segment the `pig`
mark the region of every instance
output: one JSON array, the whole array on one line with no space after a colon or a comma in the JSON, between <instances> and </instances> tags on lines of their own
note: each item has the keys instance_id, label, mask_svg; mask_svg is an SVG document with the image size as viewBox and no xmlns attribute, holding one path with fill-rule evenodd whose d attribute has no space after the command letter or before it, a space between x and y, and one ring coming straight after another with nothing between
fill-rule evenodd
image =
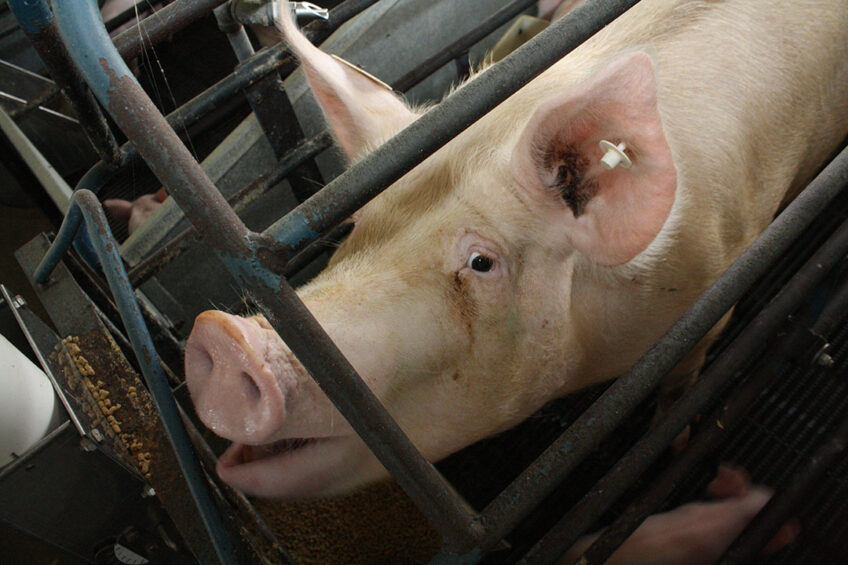
<instances>
[{"instance_id":1,"label":"pig","mask_svg":"<svg viewBox=\"0 0 848 565\"><path fill-rule=\"evenodd\" d=\"M297 290L302 300L424 456L433 462L516 424L550 400L619 375L632 365L765 228L780 206L800 190L848 133L848 4L834 0L783 1L749 0L702 1L644 0L441 148L354 215L354 228L320 275ZM209 310L197 316L185 350L186 381L199 418L217 434L235 443L220 456L216 471L223 481L251 495L288 499L335 495L386 476L382 467L262 316L242 317ZM299 58L338 143L354 163L421 115L386 87L319 51L283 19L284 35ZM684 381L696 373L721 323L672 371L671 382ZM602 139L620 147L623 156L599 147ZM610 155L625 163L610 168Z\"/></svg>"},{"instance_id":2,"label":"pig","mask_svg":"<svg viewBox=\"0 0 848 565\"><path fill-rule=\"evenodd\" d=\"M168 196L164 189L160 188L157 192L150 194L146 194L132 201L121 199L107 199L103 201L103 205L115 219L125 222L128 228L128 233L132 233L148 219Z\"/></svg>"}]
</instances>

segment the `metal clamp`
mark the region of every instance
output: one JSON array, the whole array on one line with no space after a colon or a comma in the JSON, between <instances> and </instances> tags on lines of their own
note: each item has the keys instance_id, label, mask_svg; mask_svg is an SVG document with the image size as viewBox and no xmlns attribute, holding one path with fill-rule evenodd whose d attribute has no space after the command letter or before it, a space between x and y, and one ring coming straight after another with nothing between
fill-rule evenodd
<instances>
[{"instance_id":1,"label":"metal clamp","mask_svg":"<svg viewBox=\"0 0 848 565\"><path fill-rule=\"evenodd\" d=\"M230 5L230 9L233 19L244 25L254 25L273 26L279 17L279 2L272 0L233 0ZM329 19L329 11L311 2L287 2L296 19Z\"/></svg>"}]
</instances>

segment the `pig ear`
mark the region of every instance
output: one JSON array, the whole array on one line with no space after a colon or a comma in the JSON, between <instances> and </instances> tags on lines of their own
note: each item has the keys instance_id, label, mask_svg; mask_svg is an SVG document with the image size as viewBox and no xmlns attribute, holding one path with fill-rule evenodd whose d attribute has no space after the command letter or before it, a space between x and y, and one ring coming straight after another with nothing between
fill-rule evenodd
<instances>
[{"instance_id":1,"label":"pig ear","mask_svg":"<svg viewBox=\"0 0 848 565\"><path fill-rule=\"evenodd\" d=\"M567 93L555 96L540 105L522 134L512 156L513 173L517 182L552 213L570 245L595 262L606 265L618 265L631 260L652 242L666 221L675 198L677 174L657 107L654 67L647 53L636 53L620 57L596 75ZM599 146L601 139L626 145L625 153L632 161L632 168L621 166L608 170L600 162L605 153Z\"/></svg>"},{"instance_id":2,"label":"pig ear","mask_svg":"<svg viewBox=\"0 0 848 565\"><path fill-rule=\"evenodd\" d=\"M296 27L286 2L280 1L278 25L290 47L300 60L314 93L327 117L339 143L350 159L356 160L415 120L418 116L388 85L339 58L326 54L312 44Z\"/></svg>"}]
</instances>

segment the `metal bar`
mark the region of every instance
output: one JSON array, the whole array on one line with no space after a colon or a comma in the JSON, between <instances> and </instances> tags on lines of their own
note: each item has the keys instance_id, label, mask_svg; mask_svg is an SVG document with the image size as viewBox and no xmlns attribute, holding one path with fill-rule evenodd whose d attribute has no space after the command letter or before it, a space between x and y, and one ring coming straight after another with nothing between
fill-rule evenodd
<instances>
[{"instance_id":1,"label":"metal bar","mask_svg":"<svg viewBox=\"0 0 848 565\"><path fill-rule=\"evenodd\" d=\"M741 297L754 281L765 272L774 261L782 255L792 242L816 217L848 182L848 147L840 153L772 223L763 233L687 311L651 349L621 377L480 514L487 531L484 547L490 547L510 531L542 501L579 463L641 403L659 382Z\"/></svg>"},{"instance_id":2,"label":"metal bar","mask_svg":"<svg viewBox=\"0 0 848 565\"><path fill-rule=\"evenodd\" d=\"M303 139L303 134L279 73L271 72L257 80L245 89L247 100L272 148L277 159L282 158L295 142ZM227 4L215 9L215 14L219 27L227 36L240 63L245 62L254 52L243 26L234 19L230 8L232 4ZM324 184L320 171L313 161L300 163L289 182L298 202L302 202Z\"/></svg>"},{"instance_id":3,"label":"metal bar","mask_svg":"<svg viewBox=\"0 0 848 565\"><path fill-rule=\"evenodd\" d=\"M60 40L53 16L45 0L9 0L9 6L20 25L45 64L51 76L67 97L86 135L102 160L115 167L120 161L120 152L116 141L97 103L70 58L64 44Z\"/></svg>"},{"instance_id":4,"label":"metal bar","mask_svg":"<svg viewBox=\"0 0 848 565\"><path fill-rule=\"evenodd\" d=\"M218 7L213 11L218 25L219 29L226 34L227 38L230 43L236 57L239 62L246 60L254 54L254 50L249 38L243 26L232 17L229 2Z\"/></svg>"},{"instance_id":5,"label":"metal bar","mask_svg":"<svg viewBox=\"0 0 848 565\"><path fill-rule=\"evenodd\" d=\"M301 163L313 157L332 145L332 136L326 131L302 142L288 152L279 162L275 169L266 177L261 177L231 196L228 200L234 211L238 213L248 204L260 197L292 172ZM130 278L134 286L139 286L154 276L165 266L178 257L193 244L197 237L197 233L193 226L190 226L148 256L129 271ZM290 262L301 263L300 257L306 250ZM293 270L286 265L286 277Z\"/></svg>"},{"instance_id":6,"label":"metal bar","mask_svg":"<svg viewBox=\"0 0 848 565\"><path fill-rule=\"evenodd\" d=\"M61 93L61 89L56 84L51 82L47 88L39 95L29 101L23 106L13 109L9 112L9 116L16 121L22 119L37 109L49 110L41 107L48 103Z\"/></svg>"},{"instance_id":7,"label":"metal bar","mask_svg":"<svg viewBox=\"0 0 848 565\"><path fill-rule=\"evenodd\" d=\"M180 30L208 15L216 7L226 2L226 0L177 0L152 14L137 24L122 32L114 38L115 47L124 59L130 60L136 57L146 48L161 42Z\"/></svg>"},{"instance_id":8,"label":"metal bar","mask_svg":"<svg viewBox=\"0 0 848 565\"><path fill-rule=\"evenodd\" d=\"M392 139L369 154L264 232L281 244L285 258L289 259L321 234L345 219L418 164L562 57L635 4L639 0L598 0L582 4L502 60L486 70L396 135Z\"/></svg>"},{"instance_id":9,"label":"metal bar","mask_svg":"<svg viewBox=\"0 0 848 565\"><path fill-rule=\"evenodd\" d=\"M758 370L729 401L704 420L709 425L691 441L687 447L654 483L649 491L624 511L583 554L581 563L604 563L649 514L653 512L697 463L714 450L716 446L746 414L749 407L774 377L773 367L780 359L772 359L769 365ZM680 410L687 407L688 398L675 406L662 423L632 448L592 490L592 494L585 496L526 557L527 562L544 561L567 550L577 539L623 492L637 475L645 469L663 449L662 440L670 441L678 431L666 429L668 420L674 420L674 429L681 425ZM692 397L706 390L720 390L729 377L745 362L756 356L755 350L766 335L777 329L784 319L783 315L791 311L844 255L848 242L848 222L805 264L798 273L701 378L698 391L690 390ZM828 318L843 317L848 310L848 284L844 284L837 295L827 306ZM795 350L797 343L806 342L805 335L790 332L776 349L783 352ZM815 328L815 333L829 333L835 324L821 317ZM646 442L652 442L653 451L648 452ZM692 415L690 408L686 416ZM585 526L578 524L581 519Z\"/></svg>"},{"instance_id":10,"label":"metal bar","mask_svg":"<svg viewBox=\"0 0 848 565\"><path fill-rule=\"evenodd\" d=\"M72 192L71 188L14 121L4 110L0 107L0 128L15 148L44 188L50 198L63 214L67 213Z\"/></svg>"},{"instance_id":11,"label":"metal bar","mask_svg":"<svg viewBox=\"0 0 848 565\"><path fill-rule=\"evenodd\" d=\"M178 409L156 351L145 326L113 237L97 197L90 191L82 190L74 194L71 209L60 230L63 238L58 237L48 255L55 257L66 251L83 219L90 238L95 247L130 341L182 471L220 562L225 563L235 563L229 538L217 509L210 495L203 470L199 464L181 420ZM37 270L36 281L44 283L51 272L47 268L52 262L46 263L46 257Z\"/></svg>"},{"instance_id":12,"label":"metal bar","mask_svg":"<svg viewBox=\"0 0 848 565\"><path fill-rule=\"evenodd\" d=\"M94 5L86 0L64 2L56 6L57 22L61 33L94 92L124 132L135 142L139 152L241 286L250 292L275 329L369 447L443 536L447 547L471 547L477 534L469 511L431 464L424 459L308 311L288 284L266 266L278 255L261 238L246 229L143 91L109 41Z\"/></svg>"},{"instance_id":13,"label":"metal bar","mask_svg":"<svg viewBox=\"0 0 848 565\"><path fill-rule=\"evenodd\" d=\"M751 563L759 552L792 514L795 509L802 502L809 492L820 485L820 480L828 468L845 450L848 445L848 417L845 417L840 423L829 439L823 443L807 461L804 466L793 474L792 482L784 491L774 494L772 498L731 546L720 562L720 565L730 565Z\"/></svg>"},{"instance_id":14,"label":"metal bar","mask_svg":"<svg viewBox=\"0 0 848 565\"><path fill-rule=\"evenodd\" d=\"M470 47L483 39L495 30L508 22L514 17L536 3L536 0L513 0L512 2L504 6L484 20L480 25L471 32L449 44L439 52L433 55L417 67L404 75L393 84L394 88L402 92L407 91L419 83L425 78L451 61L466 55Z\"/></svg>"}]
</instances>

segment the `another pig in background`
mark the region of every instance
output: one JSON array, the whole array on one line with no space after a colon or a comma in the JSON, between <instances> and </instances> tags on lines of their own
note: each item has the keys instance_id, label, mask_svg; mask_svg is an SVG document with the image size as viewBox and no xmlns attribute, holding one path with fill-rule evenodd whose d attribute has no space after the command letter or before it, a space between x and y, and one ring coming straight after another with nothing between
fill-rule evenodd
<instances>
[{"instance_id":1,"label":"another pig in background","mask_svg":"<svg viewBox=\"0 0 848 565\"><path fill-rule=\"evenodd\" d=\"M848 4L834 0L798 1L732 0L721 2L644 0L435 153L356 214L356 226L321 275L299 290L300 297L423 454L434 461L521 421L551 399L621 374L642 354L767 225L782 202L802 187L848 133ZM211 310L198 316L186 350L186 379L199 416L216 433L235 442L220 459L217 471L223 480L251 494L283 498L313 497L345 492L386 473L262 316L242 318ZM286 21L286 37L297 53L342 148L354 162L419 116L392 92L317 50ZM624 142L632 167L604 168L599 141ZM674 370L677 378L689 376L701 366L710 337Z\"/></svg>"}]
</instances>

